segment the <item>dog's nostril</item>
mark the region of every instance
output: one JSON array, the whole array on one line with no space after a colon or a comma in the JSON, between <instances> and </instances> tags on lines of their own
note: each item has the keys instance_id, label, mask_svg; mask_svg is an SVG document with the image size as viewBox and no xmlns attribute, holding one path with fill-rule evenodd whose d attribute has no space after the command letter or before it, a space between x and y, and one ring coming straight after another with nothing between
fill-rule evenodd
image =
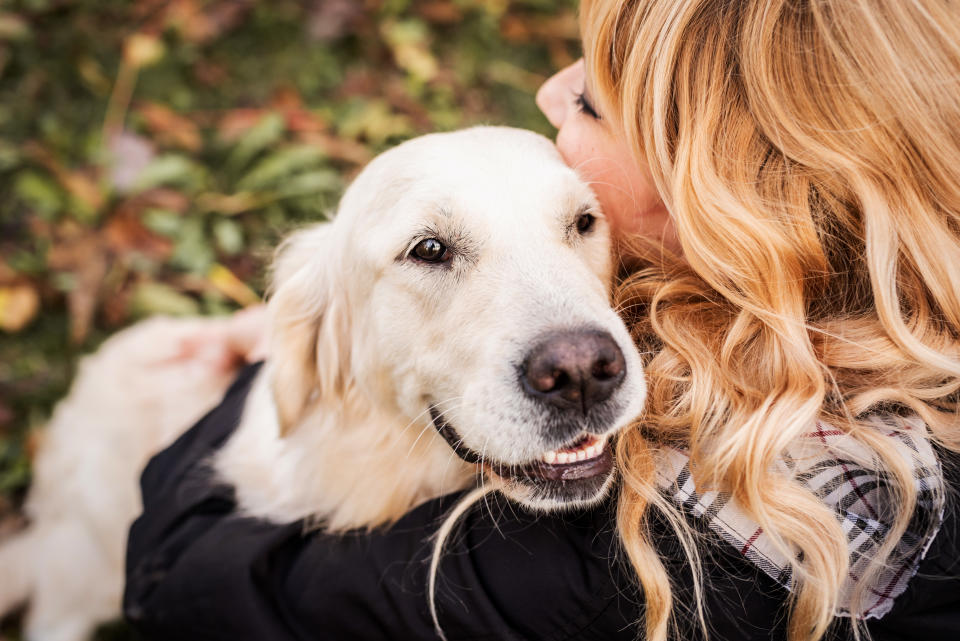
<instances>
[{"instance_id":1,"label":"dog's nostril","mask_svg":"<svg viewBox=\"0 0 960 641\"><path fill-rule=\"evenodd\" d=\"M613 338L607 332L596 330L572 330L553 334L542 341L528 354L521 380L527 394L538 400L561 409L577 409L586 412L594 405L607 399L621 383L625 375L625 363L623 355Z\"/></svg>"},{"instance_id":2,"label":"dog's nostril","mask_svg":"<svg viewBox=\"0 0 960 641\"><path fill-rule=\"evenodd\" d=\"M528 377L529 384L536 392L547 393L570 386L571 382L570 376L565 372L561 370L552 370L549 374L543 375L538 375L534 374Z\"/></svg>"},{"instance_id":3,"label":"dog's nostril","mask_svg":"<svg viewBox=\"0 0 960 641\"><path fill-rule=\"evenodd\" d=\"M621 375L624 369L624 363L622 359L618 359L603 359L597 363L593 370L594 377L600 380L605 380L614 378Z\"/></svg>"}]
</instances>

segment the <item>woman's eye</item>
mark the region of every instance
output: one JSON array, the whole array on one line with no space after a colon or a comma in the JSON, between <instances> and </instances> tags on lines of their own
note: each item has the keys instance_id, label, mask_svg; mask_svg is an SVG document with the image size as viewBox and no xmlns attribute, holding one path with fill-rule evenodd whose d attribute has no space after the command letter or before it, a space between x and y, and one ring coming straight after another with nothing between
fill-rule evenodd
<instances>
[{"instance_id":1,"label":"woman's eye","mask_svg":"<svg viewBox=\"0 0 960 641\"><path fill-rule=\"evenodd\" d=\"M435 263L443 262L449 259L449 253L447 247L441 242L434 238L429 238L421 241L414 247L412 253L416 258L426 262Z\"/></svg>"},{"instance_id":2,"label":"woman's eye","mask_svg":"<svg viewBox=\"0 0 960 641\"><path fill-rule=\"evenodd\" d=\"M591 213L582 213L577 218L575 223L577 231L582 235L587 233L594 228L596 219Z\"/></svg>"},{"instance_id":3,"label":"woman's eye","mask_svg":"<svg viewBox=\"0 0 960 641\"><path fill-rule=\"evenodd\" d=\"M584 114L599 121L601 118L597 111L594 108L587 98L585 92L579 92L576 96L576 104L579 111Z\"/></svg>"}]
</instances>

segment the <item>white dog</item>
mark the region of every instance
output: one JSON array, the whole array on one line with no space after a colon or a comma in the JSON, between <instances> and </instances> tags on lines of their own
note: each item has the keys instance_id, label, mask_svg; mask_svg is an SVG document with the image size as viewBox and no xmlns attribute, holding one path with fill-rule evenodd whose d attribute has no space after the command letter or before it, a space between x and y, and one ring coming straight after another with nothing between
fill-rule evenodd
<instances>
[{"instance_id":1,"label":"white dog","mask_svg":"<svg viewBox=\"0 0 960 641\"><path fill-rule=\"evenodd\" d=\"M645 394L640 358L623 323L610 307L611 253L607 226L588 187L564 164L549 140L529 132L500 128L479 128L417 138L379 156L362 172L344 196L335 220L294 234L279 251L269 304L271 333L269 356L253 385L236 431L212 462L218 476L235 486L240 511L279 522L306 518L331 531L388 524L421 501L476 484L479 470L508 496L537 509L553 509L588 504L602 498L612 482L613 464L608 438L640 412ZM186 428L226 385L226 381L180 379L159 385L157 369L132 355L139 349L160 349L196 329L183 320L140 325L116 336L84 363L70 396L57 409L36 465L36 479L28 500L29 528L0 548L0 611L30 598L26 632L30 641L74 641L88 635L94 623L119 614L124 535L139 509L135 479L148 458Z\"/></svg>"}]
</instances>

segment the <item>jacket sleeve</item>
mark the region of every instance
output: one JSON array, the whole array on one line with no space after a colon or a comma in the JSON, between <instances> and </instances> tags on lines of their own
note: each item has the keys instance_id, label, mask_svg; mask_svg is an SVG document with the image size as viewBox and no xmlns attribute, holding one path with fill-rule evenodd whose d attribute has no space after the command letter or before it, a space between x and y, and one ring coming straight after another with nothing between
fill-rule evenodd
<instances>
[{"instance_id":1,"label":"jacket sleeve","mask_svg":"<svg viewBox=\"0 0 960 641\"><path fill-rule=\"evenodd\" d=\"M278 525L236 515L232 488L214 483L206 461L231 433L238 420L246 390L257 368L246 369L218 407L149 464L141 478L144 512L132 526L128 544L124 612L128 620L148 639L270 639L416 640L437 638L429 613L426 592L431 537L457 495L422 504L389 529L336 536L305 530L302 523ZM440 622L448 639L636 639L637 607L618 576L609 506L574 515L545 518L527 514L501 500L492 500L471 511L448 546L441 563L437 599Z\"/></svg>"}]
</instances>

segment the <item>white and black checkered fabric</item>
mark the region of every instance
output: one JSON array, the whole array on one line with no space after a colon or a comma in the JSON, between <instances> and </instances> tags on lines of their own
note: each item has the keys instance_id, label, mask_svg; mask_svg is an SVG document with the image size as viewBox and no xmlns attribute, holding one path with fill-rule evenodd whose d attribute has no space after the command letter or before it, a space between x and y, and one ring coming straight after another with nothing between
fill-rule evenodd
<instances>
[{"instance_id":1,"label":"white and black checkered fabric","mask_svg":"<svg viewBox=\"0 0 960 641\"><path fill-rule=\"evenodd\" d=\"M843 586L837 615L868 619L882 617L892 607L894 599L904 591L931 543L942 520L944 508L942 470L927 436L926 426L917 417L874 416L869 420L879 432L889 438L912 470L916 482L917 506L907 531L890 554L882 570L865 590L857 590L865 570L886 538L894 518L895 501L884 474L869 463L874 459L868 448L845 433L822 422L789 447L778 463L779 471L798 480L834 510L847 536L850 558L848 578ZM659 470L659 486L689 515L705 521L711 529L770 577L789 589L792 585L792 565L789 558L739 506L729 494L715 491L697 492L690 469L690 460L684 450L668 449Z\"/></svg>"}]
</instances>

